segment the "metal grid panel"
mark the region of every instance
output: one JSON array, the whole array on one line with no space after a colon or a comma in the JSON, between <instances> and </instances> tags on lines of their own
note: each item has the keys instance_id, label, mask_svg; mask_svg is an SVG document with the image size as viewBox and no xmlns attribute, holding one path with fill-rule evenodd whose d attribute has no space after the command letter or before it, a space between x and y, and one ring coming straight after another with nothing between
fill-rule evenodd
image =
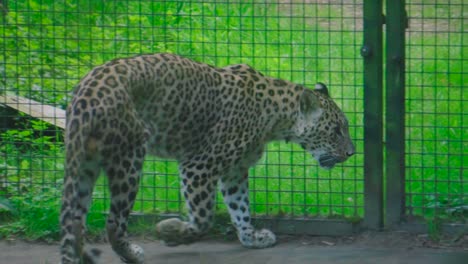
<instances>
[{"instance_id":1,"label":"metal grid panel","mask_svg":"<svg viewBox=\"0 0 468 264\"><path fill-rule=\"evenodd\" d=\"M362 63L358 52L362 41L362 1L263 1L151 1L137 0L115 1L66 1L32 0L28 1L9 1L9 9L0 28L0 36L4 41L0 42L0 67L2 94L17 95L63 109L67 103L73 86L93 67L113 58L153 52L172 52L218 66L240 63L247 63L268 75L286 79L312 87L317 80L328 84L332 96L347 114L351 125L350 132L357 146L357 155L331 171L319 170L310 156L296 146L283 143L274 143L269 146L265 156L250 173L252 212L257 215L363 217L363 118ZM11 198L39 194L45 198L44 207L58 209L64 161L61 129L43 123L8 109L2 109L1 194ZM135 209L140 212L182 212L184 207L180 193L176 162L149 157L144 166L144 175ZM94 194L93 213L108 209L108 195L105 178L101 177Z\"/></svg>"},{"instance_id":2,"label":"metal grid panel","mask_svg":"<svg viewBox=\"0 0 468 264\"><path fill-rule=\"evenodd\" d=\"M407 56L406 127L406 214L410 216L448 218L455 220L464 218L465 208L468 203L468 173L467 169L468 159L468 95L467 91L468 77L468 41L466 13L468 12L468 2L461 0L444 1L440 0L407 0L407 9L409 16L409 26L406 52Z\"/></svg>"}]
</instances>

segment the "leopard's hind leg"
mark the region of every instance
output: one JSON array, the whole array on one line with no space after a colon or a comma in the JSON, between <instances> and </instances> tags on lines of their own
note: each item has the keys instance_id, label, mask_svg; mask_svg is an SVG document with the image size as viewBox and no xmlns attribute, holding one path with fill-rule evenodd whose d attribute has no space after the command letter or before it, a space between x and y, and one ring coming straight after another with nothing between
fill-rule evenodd
<instances>
[{"instance_id":1,"label":"leopard's hind leg","mask_svg":"<svg viewBox=\"0 0 468 264\"><path fill-rule=\"evenodd\" d=\"M127 238L127 233L128 219L136 198L139 186L143 163L146 151L146 140L149 135L144 129L137 129L142 126L133 126L130 121L128 131L132 131L125 135L122 131L116 130L113 135L109 135L113 142L119 142L119 144L113 144L105 151L104 169L108 178L111 195L111 203L110 210L106 225L108 238L113 249L125 263L143 263L144 259L143 249L138 245L130 243Z\"/></svg>"},{"instance_id":2,"label":"leopard's hind leg","mask_svg":"<svg viewBox=\"0 0 468 264\"><path fill-rule=\"evenodd\" d=\"M67 151L66 156L67 160L66 164L60 221L61 231L61 264L96 263L100 251L94 250L87 251L83 250L83 237L85 230L86 215L89 208L94 185L99 175L100 168L95 149L95 143L93 138L89 138L85 143L85 148L79 148L82 150L72 151ZM74 146L76 140L82 140L79 138L66 143L69 150Z\"/></svg>"}]
</instances>

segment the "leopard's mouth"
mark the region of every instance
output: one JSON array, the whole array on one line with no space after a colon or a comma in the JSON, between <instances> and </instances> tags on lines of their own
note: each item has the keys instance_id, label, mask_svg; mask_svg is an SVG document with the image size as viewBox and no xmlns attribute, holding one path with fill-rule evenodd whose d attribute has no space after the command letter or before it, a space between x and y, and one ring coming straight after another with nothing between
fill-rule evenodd
<instances>
[{"instance_id":1,"label":"leopard's mouth","mask_svg":"<svg viewBox=\"0 0 468 264\"><path fill-rule=\"evenodd\" d=\"M337 158L331 155L321 155L318 160L320 167L328 170L329 169L333 168L336 164L336 163L340 162Z\"/></svg>"}]
</instances>

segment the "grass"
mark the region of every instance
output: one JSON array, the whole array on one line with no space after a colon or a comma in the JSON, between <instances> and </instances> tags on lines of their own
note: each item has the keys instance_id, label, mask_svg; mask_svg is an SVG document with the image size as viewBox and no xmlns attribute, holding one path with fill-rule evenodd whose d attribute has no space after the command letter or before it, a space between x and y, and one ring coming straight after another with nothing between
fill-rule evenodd
<instances>
[{"instance_id":1,"label":"grass","mask_svg":"<svg viewBox=\"0 0 468 264\"><path fill-rule=\"evenodd\" d=\"M94 66L116 57L155 52L173 52L215 65L247 63L268 75L312 86L317 80L329 85L332 96L347 114L351 125L350 131L359 152L352 159L330 171L319 170L315 161L296 146L283 143L271 143L261 162L250 171L252 211L255 215L358 218L363 216L364 193L363 180L363 95L362 62L359 52L362 40L362 25L359 13L360 5L322 5L310 3L275 4L268 1L241 1L232 3L212 2L103 1L30 0L11 2L9 12L0 28L0 60L6 62L0 66L2 91L19 94L48 104L64 107L68 101L73 85ZM468 82L465 71L468 37L463 31L462 19L451 19L449 30L427 33L418 31L418 26L410 28L407 50L408 61L407 90L407 183L406 188L408 213L427 217L442 216L464 221L468 189L465 165L468 161L466 153L468 136L464 124L468 110L466 94L463 90ZM12 112L2 112L8 130L2 130L0 148L0 193L12 206L0 206L0 215L8 215L9 219L0 225L0 236L23 235L27 237L56 239L58 232L58 211L64 160L61 131ZM184 212L184 206L180 194L176 162L148 157L135 210L148 213ZM94 194L94 201L88 220L92 232L99 232L104 224L103 212L108 209L108 195L105 178L101 177ZM462 11L445 5L413 5L409 11L414 21L426 26L428 21L419 18L426 16L456 17ZM218 210L225 211L224 207L218 198Z\"/></svg>"}]
</instances>

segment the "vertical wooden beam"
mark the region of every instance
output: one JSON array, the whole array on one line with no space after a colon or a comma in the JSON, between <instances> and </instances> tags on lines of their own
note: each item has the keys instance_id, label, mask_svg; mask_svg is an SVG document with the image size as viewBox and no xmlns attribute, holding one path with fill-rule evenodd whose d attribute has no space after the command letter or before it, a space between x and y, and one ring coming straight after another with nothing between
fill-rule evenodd
<instances>
[{"instance_id":1,"label":"vertical wooden beam","mask_svg":"<svg viewBox=\"0 0 468 264\"><path fill-rule=\"evenodd\" d=\"M382 0L364 0L364 42L361 50L361 54L364 59L364 143L364 192L365 226L371 229L381 229L383 226L383 76L383 63L382 28L384 21Z\"/></svg>"},{"instance_id":2,"label":"vertical wooden beam","mask_svg":"<svg viewBox=\"0 0 468 264\"><path fill-rule=\"evenodd\" d=\"M405 123L405 31L407 27L407 17L405 9L405 0L386 0L386 9L387 13L386 26L386 113L385 117L386 121L386 217L386 226L390 227L399 223L403 216L405 211Z\"/></svg>"}]
</instances>

